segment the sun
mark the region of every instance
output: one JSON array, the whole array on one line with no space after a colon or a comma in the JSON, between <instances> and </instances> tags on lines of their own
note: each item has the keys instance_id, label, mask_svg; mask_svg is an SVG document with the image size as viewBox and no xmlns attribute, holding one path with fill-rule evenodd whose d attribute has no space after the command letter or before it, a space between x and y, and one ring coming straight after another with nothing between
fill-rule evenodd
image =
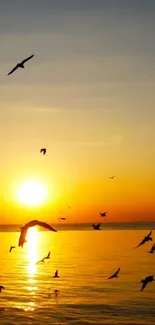
<instances>
[{"instance_id":1,"label":"sun","mask_svg":"<svg viewBox=\"0 0 155 325\"><path fill-rule=\"evenodd\" d=\"M45 186L40 182L30 180L21 185L18 191L17 195L20 202L27 206L36 206L40 205L46 200L48 193L48 192Z\"/></svg>"}]
</instances>

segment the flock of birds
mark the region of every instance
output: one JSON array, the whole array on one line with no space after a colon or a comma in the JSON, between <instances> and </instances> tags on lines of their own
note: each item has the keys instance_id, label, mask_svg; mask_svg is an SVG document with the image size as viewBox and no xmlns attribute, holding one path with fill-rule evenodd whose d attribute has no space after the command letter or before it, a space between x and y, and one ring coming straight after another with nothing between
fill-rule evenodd
<instances>
[{"instance_id":1,"label":"flock of birds","mask_svg":"<svg viewBox=\"0 0 155 325\"><path fill-rule=\"evenodd\" d=\"M28 230L30 227L39 226L51 231L57 232L57 230L56 230L48 224L47 223L36 220L32 220L24 225L21 229L18 245L19 247L23 247L24 245L27 241L26 237ZM24 68L24 64L35 56L33 54L16 65L8 74L9 75L10 75L15 72L18 68ZM145 278L145 279L141 280L142 285L141 290L142 291L143 291L147 284L150 282L154 281L154 276L150 275ZM143 238L143 240L134 248L137 248L145 244L145 243L153 240L151 236L152 232L152 230L148 235ZM118 278L118 275L120 271L119 267L118 270L107 279L109 280L114 278ZM38 264L45 261L45 260L50 258L51 251L43 259L39 260L36 264ZM100 230L101 223L97 223L99 224L94 224L92 225L94 230ZM155 245L154 243L149 252L152 255L155 251ZM44 155L46 154L47 150L46 148L42 148L41 147L40 152ZM102 217L106 217L107 216L107 212L100 212L100 216ZM58 271L57 269L53 277L55 278L59 278ZM16 246L11 246L9 250L10 253L15 247ZM0 285L0 293L4 288L5 290L4 286ZM55 290L55 296L57 297L59 290ZM57 220L66 220L66 218L62 217L61 217ZM108 178L112 180L116 177L112 176Z\"/></svg>"}]
</instances>

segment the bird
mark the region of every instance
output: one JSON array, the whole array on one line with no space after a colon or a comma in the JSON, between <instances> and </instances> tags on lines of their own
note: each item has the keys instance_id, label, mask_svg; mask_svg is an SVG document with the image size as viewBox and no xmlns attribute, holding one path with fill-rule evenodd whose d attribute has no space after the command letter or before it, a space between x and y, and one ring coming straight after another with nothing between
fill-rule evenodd
<instances>
[{"instance_id":1,"label":"bird","mask_svg":"<svg viewBox=\"0 0 155 325\"><path fill-rule=\"evenodd\" d=\"M59 278L58 271L57 269L53 277L54 278Z\"/></svg>"},{"instance_id":2,"label":"bird","mask_svg":"<svg viewBox=\"0 0 155 325\"><path fill-rule=\"evenodd\" d=\"M46 259L50 259L50 256L51 252L49 251L48 255L43 259L45 260Z\"/></svg>"},{"instance_id":3,"label":"bird","mask_svg":"<svg viewBox=\"0 0 155 325\"><path fill-rule=\"evenodd\" d=\"M108 278L109 279L111 279L115 277L117 278L118 276L118 274L120 270L120 267L113 275Z\"/></svg>"},{"instance_id":4,"label":"bird","mask_svg":"<svg viewBox=\"0 0 155 325\"><path fill-rule=\"evenodd\" d=\"M17 247L14 246L10 246L9 252L13 251L11 250Z\"/></svg>"},{"instance_id":5,"label":"bird","mask_svg":"<svg viewBox=\"0 0 155 325\"><path fill-rule=\"evenodd\" d=\"M0 291L1 293L2 289L5 289L5 287L0 285Z\"/></svg>"},{"instance_id":6,"label":"bird","mask_svg":"<svg viewBox=\"0 0 155 325\"><path fill-rule=\"evenodd\" d=\"M152 230L148 235L144 237L144 238L140 243L140 244L135 247L134 248L134 249L137 248L142 245L146 242L154 240L151 238L153 237L150 237L152 233Z\"/></svg>"},{"instance_id":7,"label":"bird","mask_svg":"<svg viewBox=\"0 0 155 325\"><path fill-rule=\"evenodd\" d=\"M101 223L95 225L94 223L92 226L94 229L95 230L102 230L100 229Z\"/></svg>"},{"instance_id":8,"label":"bird","mask_svg":"<svg viewBox=\"0 0 155 325\"><path fill-rule=\"evenodd\" d=\"M44 156L46 153L46 148L41 148L40 151L41 154L42 152Z\"/></svg>"},{"instance_id":9,"label":"bird","mask_svg":"<svg viewBox=\"0 0 155 325\"><path fill-rule=\"evenodd\" d=\"M100 211L100 216L102 217L106 217L107 212L103 212L102 214Z\"/></svg>"},{"instance_id":10,"label":"bird","mask_svg":"<svg viewBox=\"0 0 155 325\"><path fill-rule=\"evenodd\" d=\"M155 249L155 244L153 244L153 245L149 252L150 254L154 253Z\"/></svg>"},{"instance_id":11,"label":"bird","mask_svg":"<svg viewBox=\"0 0 155 325\"><path fill-rule=\"evenodd\" d=\"M116 176L113 176L109 177L109 179L114 179L115 177Z\"/></svg>"},{"instance_id":12,"label":"bird","mask_svg":"<svg viewBox=\"0 0 155 325\"><path fill-rule=\"evenodd\" d=\"M141 283L143 283L140 291L144 291L143 290L149 282L150 282L154 281L154 277L155 276L151 275L145 278L146 279L141 280Z\"/></svg>"},{"instance_id":13,"label":"bird","mask_svg":"<svg viewBox=\"0 0 155 325\"><path fill-rule=\"evenodd\" d=\"M21 233L19 239L18 246L21 247L19 246L23 247L24 243L27 242L26 238L27 232L30 227L37 226L37 225L49 230L56 232L58 231L56 230L45 222L43 222L36 220L32 220L26 224L22 227L21 228Z\"/></svg>"},{"instance_id":14,"label":"bird","mask_svg":"<svg viewBox=\"0 0 155 325\"><path fill-rule=\"evenodd\" d=\"M65 217L61 217L57 219L60 221L61 220L66 220L66 218Z\"/></svg>"},{"instance_id":15,"label":"bird","mask_svg":"<svg viewBox=\"0 0 155 325\"><path fill-rule=\"evenodd\" d=\"M30 56L19 63L7 74L9 75L13 73L13 72L19 68L24 68L24 64L29 60L34 57L34 54Z\"/></svg>"},{"instance_id":16,"label":"bird","mask_svg":"<svg viewBox=\"0 0 155 325\"><path fill-rule=\"evenodd\" d=\"M38 264L42 262L44 262L44 258L40 260L35 263Z\"/></svg>"}]
</instances>

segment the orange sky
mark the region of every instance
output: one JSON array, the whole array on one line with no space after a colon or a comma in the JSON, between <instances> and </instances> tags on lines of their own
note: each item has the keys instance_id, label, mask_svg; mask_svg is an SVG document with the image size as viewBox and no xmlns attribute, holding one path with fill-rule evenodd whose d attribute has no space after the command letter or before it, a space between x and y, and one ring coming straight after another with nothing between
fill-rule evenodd
<instances>
[{"instance_id":1,"label":"orange sky","mask_svg":"<svg viewBox=\"0 0 155 325\"><path fill-rule=\"evenodd\" d=\"M155 220L155 170L155 127L154 92L155 76L154 67L155 47L153 41L155 23L153 5L137 1L131 8L128 1L123 7L120 2L116 7L101 1L88 1L75 3L68 1L56 3L48 0L46 5L40 0L34 0L32 5L29 1L23 4L18 1L11 7L3 3L0 14L1 54L0 63L1 67L0 78L1 85L0 94L1 165L0 214L0 223L22 223L34 216L54 223L60 215L60 210L67 214L68 222L91 222L100 220L99 211L108 211L108 217L103 220L106 222ZM20 185L33 178L45 185L49 192L48 200L38 208L26 207L19 202L16 195ZM26 64L25 68L8 77L7 74L17 62L34 53L34 58ZM47 147L47 155L43 156L39 152L41 147ZM109 180L110 175L116 175L115 180ZM67 206L73 207L68 211Z\"/></svg>"}]
</instances>

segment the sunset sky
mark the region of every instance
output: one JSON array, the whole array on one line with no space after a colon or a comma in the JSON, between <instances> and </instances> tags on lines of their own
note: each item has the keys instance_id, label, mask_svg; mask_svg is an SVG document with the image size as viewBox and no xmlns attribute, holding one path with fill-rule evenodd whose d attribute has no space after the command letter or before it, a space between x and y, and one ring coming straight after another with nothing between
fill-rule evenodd
<instances>
[{"instance_id":1,"label":"sunset sky","mask_svg":"<svg viewBox=\"0 0 155 325\"><path fill-rule=\"evenodd\" d=\"M0 7L0 38L1 42L0 59L0 139L1 153L0 224L22 223L34 216L52 223L61 215L68 217L68 222L97 222L101 219L98 212L109 211L105 222L155 220L155 36L155 1L149 0L43 0L4 0ZM48 191L47 200L37 208L23 205L16 194L22 184L33 180L42 184ZM19 69L13 74L7 77L8 73L17 63L34 53L34 58L25 64L25 69ZM39 152L42 147L47 147L47 153L44 157ZM111 175L116 175L115 180L108 180Z\"/></svg>"}]
</instances>

